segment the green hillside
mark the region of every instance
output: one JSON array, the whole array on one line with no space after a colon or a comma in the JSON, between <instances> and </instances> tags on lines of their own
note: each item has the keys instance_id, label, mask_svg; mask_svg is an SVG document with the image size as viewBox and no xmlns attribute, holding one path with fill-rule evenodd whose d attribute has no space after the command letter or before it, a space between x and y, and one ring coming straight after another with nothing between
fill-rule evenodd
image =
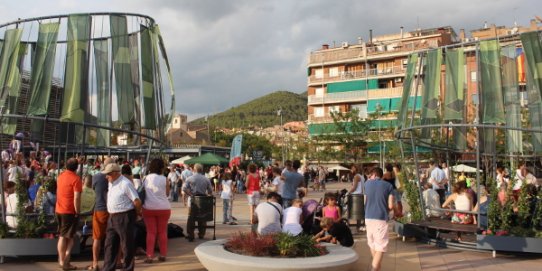
<instances>
[{"instance_id":1,"label":"green hillside","mask_svg":"<svg viewBox=\"0 0 542 271\"><path fill-rule=\"evenodd\" d=\"M287 91L277 91L256 99L223 112L213 115L209 117L209 125L224 128L236 128L256 126L267 127L280 124L280 118L277 113L278 109L282 107L283 123L291 121L303 121L307 120L307 97L306 93L298 94ZM200 118L190 122L193 124L204 124L206 119Z\"/></svg>"}]
</instances>

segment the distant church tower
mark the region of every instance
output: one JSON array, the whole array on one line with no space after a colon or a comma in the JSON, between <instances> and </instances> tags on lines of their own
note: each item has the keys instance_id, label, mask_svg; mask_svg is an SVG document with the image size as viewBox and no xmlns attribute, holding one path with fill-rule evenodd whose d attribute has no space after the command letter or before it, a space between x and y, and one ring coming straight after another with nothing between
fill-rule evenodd
<instances>
[{"instance_id":1,"label":"distant church tower","mask_svg":"<svg viewBox=\"0 0 542 271\"><path fill-rule=\"evenodd\" d=\"M181 129L185 131L187 131L187 115L182 114L178 114L174 116L172 120L172 128L175 129Z\"/></svg>"}]
</instances>

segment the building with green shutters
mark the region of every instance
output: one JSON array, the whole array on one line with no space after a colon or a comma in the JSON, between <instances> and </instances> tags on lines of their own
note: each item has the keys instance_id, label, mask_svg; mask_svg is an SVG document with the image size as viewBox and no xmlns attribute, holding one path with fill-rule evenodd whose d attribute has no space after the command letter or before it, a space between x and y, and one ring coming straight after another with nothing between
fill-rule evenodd
<instances>
[{"instance_id":1,"label":"building with green shutters","mask_svg":"<svg viewBox=\"0 0 542 271\"><path fill-rule=\"evenodd\" d=\"M469 153L474 153L476 141L473 131L458 125L492 124L522 129L519 116L522 109L531 116L532 125L541 125L536 113L540 110L538 100L532 99L529 90L538 86L535 79L529 88L527 67L531 60L530 55L539 56L537 44L541 43L540 32L542 28L533 19L528 27L517 26L509 27L490 25L470 32L471 37L467 37L462 28L458 35L450 26L430 29L422 29L406 32L401 28L400 33L371 37L366 41L360 38L356 44L344 42L338 46L323 45L321 49L311 52L308 58L307 72L308 78L308 128L311 139L327 134L326 141L333 144L331 137L340 132L332 117L332 112L358 112L360 119L367 121L370 132L363 140L367 142L363 147L366 154L388 152L388 148L397 144L397 138L403 138L412 131L416 138L417 152L441 148L452 149L466 158ZM506 147L510 153L524 153L521 143L521 131L507 131L506 136ZM480 141L483 149L493 148L497 145L495 139L489 140L492 134L487 130L484 135L485 139ZM542 135L534 134L530 149L542 149ZM351 133L351 123L341 126ZM503 132L495 130L492 138L498 137ZM419 126L414 131L408 127Z\"/></svg>"},{"instance_id":2,"label":"building with green shutters","mask_svg":"<svg viewBox=\"0 0 542 271\"><path fill-rule=\"evenodd\" d=\"M440 27L442 28L423 29L407 32L402 29L399 33L370 37L366 42L359 38L357 43L353 44L346 42L334 47L324 44L321 49L314 51L310 53L307 67L308 81L308 119L309 135L313 137L325 134L334 133L334 124L331 112L347 112L355 110L359 113L359 117L369 122L370 129L376 133L380 131L381 139L387 141L393 140L393 131L397 125L409 55L413 52L448 45L458 41L458 37L451 27ZM419 112L421 108L421 94L408 96L408 106L411 111ZM367 149L379 148L380 143L368 138L369 143Z\"/></svg>"}]
</instances>

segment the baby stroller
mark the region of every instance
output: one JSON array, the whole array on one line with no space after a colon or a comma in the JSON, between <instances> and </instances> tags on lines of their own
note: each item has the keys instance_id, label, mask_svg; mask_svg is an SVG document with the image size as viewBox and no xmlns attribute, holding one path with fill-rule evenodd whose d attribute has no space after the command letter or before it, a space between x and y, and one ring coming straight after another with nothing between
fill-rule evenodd
<instances>
[{"instance_id":1,"label":"baby stroller","mask_svg":"<svg viewBox=\"0 0 542 271\"><path fill-rule=\"evenodd\" d=\"M322 211L323 206L321 205L322 201L321 198L319 202L315 200L311 199L304 202L302 209L303 221L302 226L304 234L312 235L316 234L321 231L320 224L320 219L317 217L321 217Z\"/></svg>"}]
</instances>

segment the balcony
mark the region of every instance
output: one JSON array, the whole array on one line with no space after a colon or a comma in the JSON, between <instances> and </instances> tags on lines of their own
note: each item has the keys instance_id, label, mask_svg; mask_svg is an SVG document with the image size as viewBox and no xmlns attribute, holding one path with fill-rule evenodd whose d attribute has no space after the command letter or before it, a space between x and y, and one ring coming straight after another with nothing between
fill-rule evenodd
<instances>
[{"instance_id":1,"label":"balcony","mask_svg":"<svg viewBox=\"0 0 542 271\"><path fill-rule=\"evenodd\" d=\"M431 37L421 38L414 40L393 41L384 43L382 42L378 42L369 45L366 49L367 53L364 52L364 47L359 45L341 48L337 48L314 51L309 55L308 66L329 64L337 62L360 61L365 58L365 54L367 54L367 59L376 59L394 55L407 54L416 51L432 48L437 48L439 45L438 40L434 39L434 38L440 35L434 35Z\"/></svg>"},{"instance_id":2,"label":"balcony","mask_svg":"<svg viewBox=\"0 0 542 271\"><path fill-rule=\"evenodd\" d=\"M395 67L385 68L370 69L366 72L361 70L357 71L346 71L340 72L338 76L332 76L326 75L322 77L316 77L314 74L308 77L308 85L319 84L338 82L348 80L361 79L373 77L400 76L404 76L406 69L401 66L393 66Z\"/></svg>"},{"instance_id":3,"label":"balcony","mask_svg":"<svg viewBox=\"0 0 542 271\"><path fill-rule=\"evenodd\" d=\"M401 97L402 93L403 87L396 87L392 88L378 89L355 91L342 92L332 93L327 93L323 95L308 95L308 105L330 104L335 103L349 103L365 101L369 99L384 98Z\"/></svg>"},{"instance_id":4,"label":"balcony","mask_svg":"<svg viewBox=\"0 0 542 271\"><path fill-rule=\"evenodd\" d=\"M311 105L329 103L343 103L348 102L363 101L367 100L367 90L362 90L360 91L350 91L346 92L330 93L322 95L312 95L308 96L308 104Z\"/></svg>"}]
</instances>

